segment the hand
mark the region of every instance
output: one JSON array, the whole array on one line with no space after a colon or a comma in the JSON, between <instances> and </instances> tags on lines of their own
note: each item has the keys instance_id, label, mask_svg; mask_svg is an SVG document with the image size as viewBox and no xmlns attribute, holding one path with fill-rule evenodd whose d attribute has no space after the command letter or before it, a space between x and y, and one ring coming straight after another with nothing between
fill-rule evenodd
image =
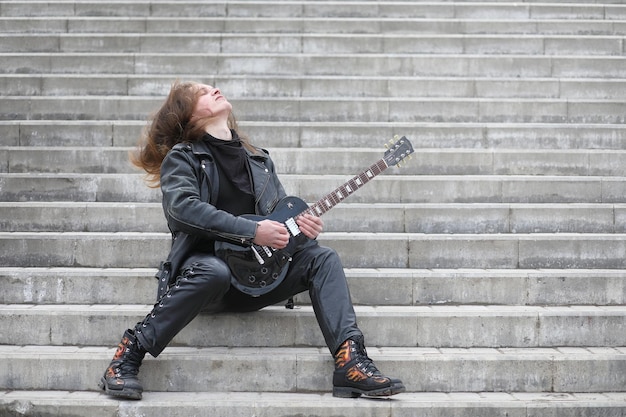
<instances>
[{"instance_id":1,"label":"hand","mask_svg":"<svg viewBox=\"0 0 626 417\"><path fill-rule=\"evenodd\" d=\"M323 229L323 222L321 218L314 216L310 214L305 214L298 217L296 221L299 227L301 232L306 236L311 239L316 239Z\"/></svg>"},{"instance_id":2,"label":"hand","mask_svg":"<svg viewBox=\"0 0 626 417\"><path fill-rule=\"evenodd\" d=\"M271 220L267 219L259 222L257 228L255 237L253 243L263 246L268 246L277 249L281 249L287 246L290 236L284 224Z\"/></svg>"}]
</instances>

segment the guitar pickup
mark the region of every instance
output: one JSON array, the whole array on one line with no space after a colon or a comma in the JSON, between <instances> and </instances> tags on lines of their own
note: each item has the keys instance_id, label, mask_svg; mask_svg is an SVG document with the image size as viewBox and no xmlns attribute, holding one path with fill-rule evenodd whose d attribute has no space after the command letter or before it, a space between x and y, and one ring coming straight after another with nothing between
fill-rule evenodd
<instances>
[{"instance_id":1,"label":"guitar pickup","mask_svg":"<svg viewBox=\"0 0 626 417\"><path fill-rule=\"evenodd\" d=\"M284 222L292 236L296 236L300 234L301 232L294 218L290 218Z\"/></svg>"}]
</instances>

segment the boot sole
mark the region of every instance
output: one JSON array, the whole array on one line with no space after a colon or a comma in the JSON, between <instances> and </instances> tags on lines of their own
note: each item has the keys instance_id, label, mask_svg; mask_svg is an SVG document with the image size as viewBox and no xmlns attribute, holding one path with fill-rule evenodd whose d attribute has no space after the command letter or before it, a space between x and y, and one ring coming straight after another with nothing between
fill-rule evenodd
<instances>
[{"instance_id":1,"label":"boot sole","mask_svg":"<svg viewBox=\"0 0 626 417\"><path fill-rule=\"evenodd\" d=\"M104 377L103 376L97 385L108 395L114 397L123 399L136 400L142 400L142 392L133 390L113 390L109 389L107 385Z\"/></svg>"},{"instance_id":2,"label":"boot sole","mask_svg":"<svg viewBox=\"0 0 626 417\"><path fill-rule=\"evenodd\" d=\"M398 394L406 391L405 385L401 384L394 384L389 387L371 390L362 390L358 388L354 387L333 387L333 396L340 398L357 398L362 395L370 397L386 397Z\"/></svg>"}]
</instances>

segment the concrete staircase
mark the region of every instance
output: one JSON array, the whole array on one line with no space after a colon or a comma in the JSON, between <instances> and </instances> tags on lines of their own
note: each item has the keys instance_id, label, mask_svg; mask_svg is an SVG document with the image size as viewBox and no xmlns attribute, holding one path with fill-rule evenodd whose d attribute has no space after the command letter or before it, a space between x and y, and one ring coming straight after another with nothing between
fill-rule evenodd
<instances>
[{"instance_id":1,"label":"concrete staircase","mask_svg":"<svg viewBox=\"0 0 626 417\"><path fill-rule=\"evenodd\" d=\"M625 416L626 412L626 9L621 0L499 2L433 1L119 1L0 1L0 335L0 416L418 416ZM147 117L160 103L175 78L203 81L220 87L234 104L240 124L256 143L270 149L288 192L313 202L383 155L383 144L395 135L407 135L417 151L406 167L391 168L325 216L326 231L319 239L341 253L370 355L384 372L402 378L409 391L390 400L336 399L330 396L332 365L305 293L297 298L295 311L276 306L250 315L198 316L157 359L147 358L140 374L147 390L141 402L116 401L100 394L96 384L125 328L142 318L151 308L156 291L155 267L167 254L170 240L159 203L159 191L148 189L126 159Z\"/></svg>"}]
</instances>

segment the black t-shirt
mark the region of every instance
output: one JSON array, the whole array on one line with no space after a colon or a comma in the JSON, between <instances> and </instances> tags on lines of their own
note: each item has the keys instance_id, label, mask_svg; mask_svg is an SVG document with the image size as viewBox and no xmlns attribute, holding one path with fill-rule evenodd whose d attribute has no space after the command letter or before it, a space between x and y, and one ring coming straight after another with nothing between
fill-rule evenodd
<instances>
[{"instance_id":1,"label":"black t-shirt","mask_svg":"<svg viewBox=\"0 0 626 417\"><path fill-rule=\"evenodd\" d=\"M253 188L246 151L235 131L231 131L233 136L232 140L223 140L215 138L207 133L204 138L211 150L215 159L219 177L219 183L218 198L215 204L216 208L226 211L237 216L244 214L255 214L255 201L252 186Z\"/></svg>"}]
</instances>

